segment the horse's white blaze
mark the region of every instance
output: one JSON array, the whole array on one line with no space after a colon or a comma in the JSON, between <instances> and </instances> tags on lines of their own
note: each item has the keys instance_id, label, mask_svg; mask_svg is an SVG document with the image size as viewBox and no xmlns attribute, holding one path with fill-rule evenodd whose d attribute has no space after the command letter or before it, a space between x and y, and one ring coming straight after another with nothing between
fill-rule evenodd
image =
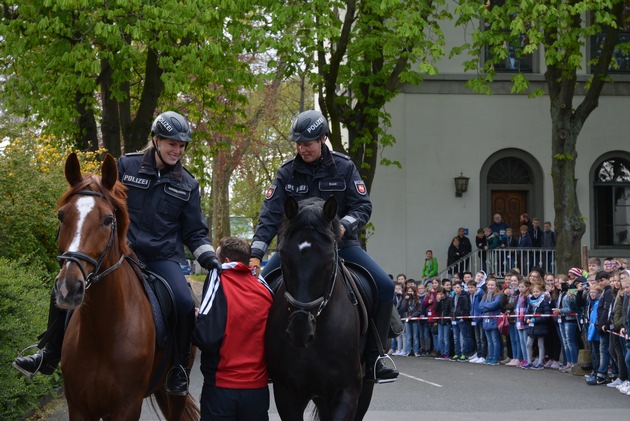
<instances>
[{"instance_id":1,"label":"horse's white blaze","mask_svg":"<svg viewBox=\"0 0 630 421\"><path fill-rule=\"evenodd\" d=\"M300 251L304 250L305 248L309 248L311 247L311 243L307 241L303 242L298 245Z\"/></svg>"},{"instance_id":2,"label":"horse's white blaze","mask_svg":"<svg viewBox=\"0 0 630 421\"><path fill-rule=\"evenodd\" d=\"M79 217L77 221L76 230L75 234L69 247L67 251L74 252L79 251L79 247L81 242L81 236L82 228L86 218L90 211L94 208L95 202L94 197L90 196L86 196L79 198L76 202L76 207L79 214Z\"/></svg>"}]
</instances>

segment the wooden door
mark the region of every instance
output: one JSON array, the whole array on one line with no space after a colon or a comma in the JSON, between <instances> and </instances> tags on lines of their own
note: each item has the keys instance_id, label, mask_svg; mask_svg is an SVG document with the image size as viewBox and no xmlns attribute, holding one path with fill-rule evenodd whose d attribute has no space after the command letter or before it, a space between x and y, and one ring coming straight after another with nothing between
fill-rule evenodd
<instances>
[{"instance_id":1,"label":"wooden door","mask_svg":"<svg viewBox=\"0 0 630 421\"><path fill-rule=\"evenodd\" d=\"M512 228L515 235L518 235L520 226L520 215L527 212L527 191L491 191L491 213L488 220L492 221L492 217L496 212L502 215L504 221L508 223Z\"/></svg>"}]
</instances>

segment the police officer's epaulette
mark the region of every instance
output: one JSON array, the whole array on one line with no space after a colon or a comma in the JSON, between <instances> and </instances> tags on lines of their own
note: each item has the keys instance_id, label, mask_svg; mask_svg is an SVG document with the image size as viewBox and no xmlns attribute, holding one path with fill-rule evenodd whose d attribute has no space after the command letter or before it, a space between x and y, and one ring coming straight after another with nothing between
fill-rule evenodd
<instances>
[{"instance_id":1,"label":"police officer's epaulette","mask_svg":"<svg viewBox=\"0 0 630 421\"><path fill-rule=\"evenodd\" d=\"M292 158L291 158L283 162L280 167L283 167L287 165L292 163L295 159L295 157L294 157Z\"/></svg>"},{"instance_id":2,"label":"police officer's epaulette","mask_svg":"<svg viewBox=\"0 0 630 421\"><path fill-rule=\"evenodd\" d=\"M347 160L351 160L351 157L347 155L340 153L336 151L332 151L332 154L339 157L343 158Z\"/></svg>"}]
</instances>

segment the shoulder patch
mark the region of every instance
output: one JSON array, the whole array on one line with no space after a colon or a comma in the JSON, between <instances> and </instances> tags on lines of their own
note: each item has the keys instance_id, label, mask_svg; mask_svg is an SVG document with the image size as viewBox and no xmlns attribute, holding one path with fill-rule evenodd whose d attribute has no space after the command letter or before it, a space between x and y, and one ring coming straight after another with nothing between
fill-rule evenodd
<instances>
[{"instance_id":1,"label":"shoulder patch","mask_svg":"<svg viewBox=\"0 0 630 421\"><path fill-rule=\"evenodd\" d=\"M364 184L363 180L356 180L358 181L354 181L355 187L357 191L360 195L366 195L367 193L367 189L365 183Z\"/></svg>"},{"instance_id":2,"label":"shoulder patch","mask_svg":"<svg viewBox=\"0 0 630 421\"><path fill-rule=\"evenodd\" d=\"M265 195L265 199L269 200L270 199L274 196L277 186L274 184L269 187Z\"/></svg>"},{"instance_id":3,"label":"shoulder patch","mask_svg":"<svg viewBox=\"0 0 630 421\"><path fill-rule=\"evenodd\" d=\"M347 160L351 160L350 156L334 151L332 151L332 154L338 157L339 157L343 158Z\"/></svg>"}]
</instances>

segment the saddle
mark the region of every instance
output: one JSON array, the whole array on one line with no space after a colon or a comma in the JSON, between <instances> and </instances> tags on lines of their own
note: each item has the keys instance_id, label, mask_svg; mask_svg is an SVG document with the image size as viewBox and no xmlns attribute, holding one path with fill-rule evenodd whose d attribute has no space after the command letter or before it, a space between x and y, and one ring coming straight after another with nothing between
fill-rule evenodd
<instances>
[{"instance_id":1,"label":"saddle","mask_svg":"<svg viewBox=\"0 0 630 421\"><path fill-rule=\"evenodd\" d=\"M361 335L364 335L367 331L376 307L375 302L377 295L377 286L371 274L362 266L355 263L345 261L341 261L339 269L351 302L356 307L360 317ZM281 268L276 268L264 277L272 291L276 294L283 282Z\"/></svg>"},{"instance_id":2,"label":"saddle","mask_svg":"<svg viewBox=\"0 0 630 421\"><path fill-rule=\"evenodd\" d=\"M177 312L175 306L174 296L172 290L166 280L158 274L149 270L147 267L134 256L127 256L127 259L130 263L143 286L147 295L152 311L156 334L156 345L161 349L167 348L171 343L173 339L173 334L177 321Z\"/></svg>"}]
</instances>

